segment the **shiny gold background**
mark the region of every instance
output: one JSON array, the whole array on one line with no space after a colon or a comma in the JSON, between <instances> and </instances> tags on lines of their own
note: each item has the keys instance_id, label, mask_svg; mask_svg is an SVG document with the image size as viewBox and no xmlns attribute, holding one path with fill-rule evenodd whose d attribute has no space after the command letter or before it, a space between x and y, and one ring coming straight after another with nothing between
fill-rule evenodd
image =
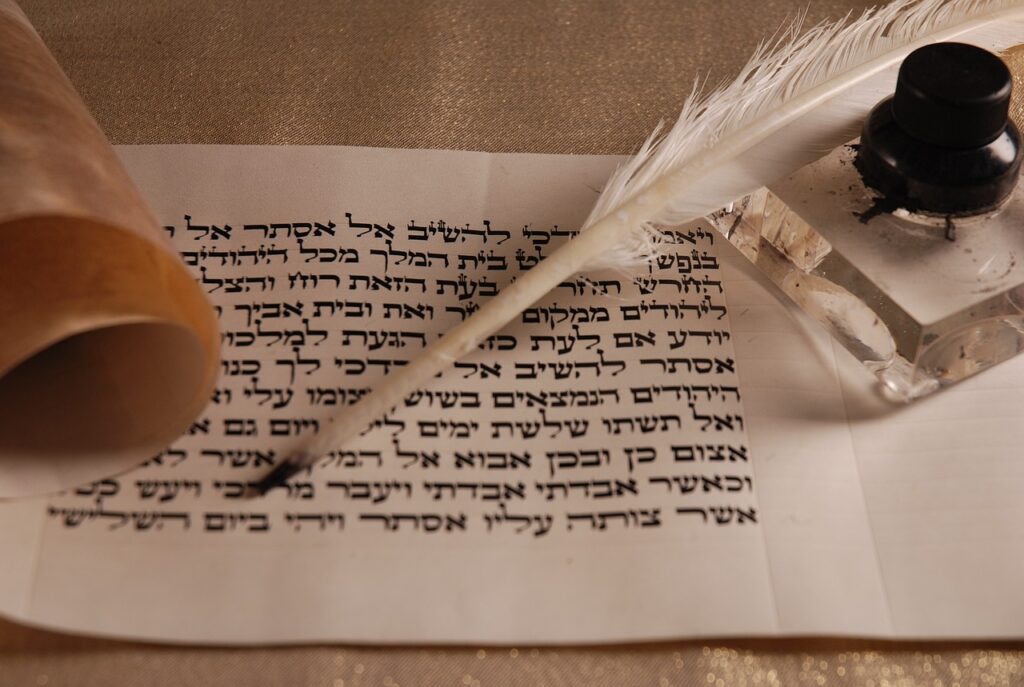
<instances>
[{"instance_id":1,"label":"shiny gold background","mask_svg":"<svg viewBox=\"0 0 1024 687\"><path fill-rule=\"evenodd\" d=\"M562 2L466 0L363 0L358 2L265 0L21 0L21 4L113 143L323 144L562 153L629 153L660 119L672 119L695 78L730 79L759 41L806 5L810 22L871 5L866 0L618 0ZM226 649L167 647L70 637L0 623L0 685L320 685L335 687L414 685L705 686L743 685L988 686L1024 684L1024 644L918 644L839 639L736 640L583 648L412 648L326 647Z\"/></svg>"}]
</instances>

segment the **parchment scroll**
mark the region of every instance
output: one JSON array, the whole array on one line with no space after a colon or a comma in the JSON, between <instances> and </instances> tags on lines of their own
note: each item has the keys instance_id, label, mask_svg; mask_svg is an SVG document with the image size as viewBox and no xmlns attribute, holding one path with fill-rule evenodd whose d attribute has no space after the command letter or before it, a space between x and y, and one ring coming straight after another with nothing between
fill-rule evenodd
<instances>
[{"instance_id":1,"label":"parchment scroll","mask_svg":"<svg viewBox=\"0 0 1024 687\"><path fill-rule=\"evenodd\" d=\"M0 0L0 498L52 492L125 470L150 457L183 432L207 402L218 370L219 338L213 309L162 235L162 231L71 84L19 9L9 0Z\"/></svg>"}]
</instances>

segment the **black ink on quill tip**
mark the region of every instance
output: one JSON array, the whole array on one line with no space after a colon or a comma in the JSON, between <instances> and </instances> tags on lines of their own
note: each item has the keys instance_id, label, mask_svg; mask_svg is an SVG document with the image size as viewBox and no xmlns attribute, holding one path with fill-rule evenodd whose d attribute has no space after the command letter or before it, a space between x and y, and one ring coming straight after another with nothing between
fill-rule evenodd
<instances>
[{"instance_id":1,"label":"black ink on quill tip","mask_svg":"<svg viewBox=\"0 0 1024 687\"><path fill-rule=\"evenodd\" d=\"M268 474L261 479L250 485L250 496L265 496L270 490L284 485L288 479L307 467L303 461L307 458L307 454L301 453L295 453L290 455L273 468Z\"/></svg>"}]
</instances>

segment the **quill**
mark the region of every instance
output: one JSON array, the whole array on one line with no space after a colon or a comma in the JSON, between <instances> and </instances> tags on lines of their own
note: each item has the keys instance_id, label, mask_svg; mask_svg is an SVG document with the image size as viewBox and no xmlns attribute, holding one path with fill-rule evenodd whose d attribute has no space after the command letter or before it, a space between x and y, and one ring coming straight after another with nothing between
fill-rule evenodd
<instances>
[{"instance_id":1,"label":"quill","mask_svg":"<svg viewBox=\"0 0 1024 687\"><path fill-rule=\"evenodd\" d=\"M666 241L658 227L677 225L705 215L796 170L854 137L871 107L892 91L900 61L915 48L931 43L956 39L996 51L1024 42L1024 0L901 0L868 11L857 18L819 24L803 32L800 20L760 46L733 82L707 95L695 85L672 128L662 136L659 126L641 147L637 155L612 176L578 235L519 278L339 416L304 446L289 454L254 488L263 494L354 437L455 361L466 354L563 281L584 270L641 265L656 255Z\"/></svg>"}]
</instances>

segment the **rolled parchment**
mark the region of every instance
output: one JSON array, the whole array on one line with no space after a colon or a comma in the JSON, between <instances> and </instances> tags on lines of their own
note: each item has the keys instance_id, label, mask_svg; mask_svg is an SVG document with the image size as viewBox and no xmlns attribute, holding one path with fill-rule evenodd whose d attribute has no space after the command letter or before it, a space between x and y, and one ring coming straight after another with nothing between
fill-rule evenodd
<instances>
[{"instance_id":1,"label":"rolled parchment","mask_svg":"<svg viewBox=\"0 0 1024 687\"><path fill-rule=\"evenodd\" d=\"M219 366L219 335L213 309L188 273L75 90L20 10L9 0L0 0L0 498L55 492L120 472L147 460L187 429L209 399Z\"/></svg>"}]
</instances>

